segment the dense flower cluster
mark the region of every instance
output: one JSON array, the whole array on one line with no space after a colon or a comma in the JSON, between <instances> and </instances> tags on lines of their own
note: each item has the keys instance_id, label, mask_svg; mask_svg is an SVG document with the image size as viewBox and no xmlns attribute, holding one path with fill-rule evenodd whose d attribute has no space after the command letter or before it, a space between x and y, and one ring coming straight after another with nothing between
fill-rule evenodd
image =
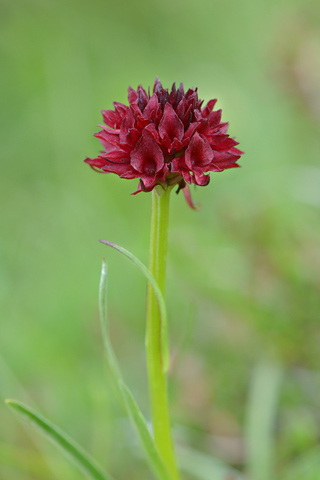
<instances>
[{"instance_id":1,"label":"dense flower cluster","mask_svg":"<svg viewBox=\"0 0 320 480\"><path fill-rule=\"evenodd\" d=\"M164 88L157 77L151 95L140 85L136 91L129 87L129 106L114 101L114 110L102 110L103 120L107 126L101 125L102 130L95 135L105 148L98 157L91 159L87 157L84 161L99 171L115 173L122 178L130 179L139 178L140 182L136 193L142 191L149 192L157 185L166 185L178 184L180 188L184 188L186 184L207 185L210 179L208 172L212 171L217 172L240 166L236 163L243 152L234 147L239 144L227 134L228 123L221 123L221 110L213 111L216 101L211 99L203 109L203 101L198 99L197 89L190 89L185 93L182 83L177 90L174 83L170 92Z\"/></svg>"}]
</instances>

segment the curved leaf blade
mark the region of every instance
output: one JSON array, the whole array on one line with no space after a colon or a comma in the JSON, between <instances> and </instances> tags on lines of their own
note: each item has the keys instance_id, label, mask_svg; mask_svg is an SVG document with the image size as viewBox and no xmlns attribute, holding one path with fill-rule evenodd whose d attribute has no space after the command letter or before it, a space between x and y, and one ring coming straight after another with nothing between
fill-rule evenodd
<instances>
[{"instance_id":1,"label":"curved leaf blade","mask_svg":"<svg viewBox=\"0 0 320 480\"><path fill-rule=\"evenodd\" d=\"M141 443L148 455L149 463L153 470L161 480L170 480L171 478L160 456L160 454L150 433L144 417L127 386L122 381L120 385L127 409L129 415L134 425Z\"/></svg>"},{"instance_id":2,"label":"curved leaf blade","mask_svg":"<svg viewBox=\"0 0 320 480\"><path fill-rule=\"evenodd\" d=\"M108 320L107 307L107 286L108 278L107 265L104 258L102 264L101 274L99 288L99 312L100 322L102 333L103 343L107 358L110 369L113 377L116 382L116 384L120 381L122 381L122 376L119 365L111 344L109 336Z\"/></svg>"},{"instance_id":3,"label":"curved leaf blade","mask_svg":"<svg viewBox=\"0 0 320 480\"><path fill-rule=\"evenodd\" d=\"M161 343L162 361L163 371L167 372L169 365L169 358L168 335L168 329L167 314L165 302L161 290L156 281L154 277L147 267L136 257L132 253L120 246L112 242L104 240L98 240L102 243L113 248L121 253L129 259L144 275L150 283L155 293L158 304L160 316L161 326Z\"/></svg>"},{"instance_id":4,"label":"curved leaf blade","mask_svg":"<svg viewBox=\"0 0 320 480\"><path fill-rule=\"evenodd\" d=\"M6 404L11 408L30 424L37 428L41 433L57 446L71 459L72 459L75 465L92 480L113 480L113 478L109 475L104 474L100 466L85 452L83 448L78 445L66 434L55 425L48 420L31 409L27 406L20 402L15 400L6 400Z\"/></svg>"},{"instance_id":5,"label":"curved leaf blade","mask_svg":"<svg viewBox=\"0 0 320 480\"><path fill-rule=\"evenodd\" d=\"M141 445L145 451L147 459L151 469L159 480L170 480L171 478L166 468L156 445L148 429L145 419L128 387L125 385L119 365L111 344L109 336L107 308L107 287L108 275L106 261L103 258L102 265L101 276L99 290L99 310L103 341L109 367L119 396L134 427Z\"/></svg>"}]
</instances>

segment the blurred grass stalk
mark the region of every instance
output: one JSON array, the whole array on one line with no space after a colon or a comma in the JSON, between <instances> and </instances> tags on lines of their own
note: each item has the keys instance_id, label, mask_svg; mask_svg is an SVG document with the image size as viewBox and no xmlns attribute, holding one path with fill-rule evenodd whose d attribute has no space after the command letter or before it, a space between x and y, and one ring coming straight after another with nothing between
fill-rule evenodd
<instances>
[{"instance_id":1,"label":"blurred grass stalk","mask_svg":"<svg viewBox=\"0 0 320 480\"><path fill-rule=\"evenodd\" d=\"M283 373L282 369L279 365L264 361L257 365L253 372L249 393L247 416L247 422L245 434L246 458L246 471L250 480L268 480L276 478L275 473L275 424L280 390Z\"/></svg>"}]
</instances>

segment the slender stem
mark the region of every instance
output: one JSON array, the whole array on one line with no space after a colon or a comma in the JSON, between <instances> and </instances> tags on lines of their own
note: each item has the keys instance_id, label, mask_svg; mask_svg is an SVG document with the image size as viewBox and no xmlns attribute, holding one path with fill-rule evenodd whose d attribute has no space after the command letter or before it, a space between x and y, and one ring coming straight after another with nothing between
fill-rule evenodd
<instances>
[{"instance_id":1,"label":"slender stem","mask_svg":"<svg viewBox=\"0 0 320 480\"><path fill-rule=\"evenodd\" d=\"M168 406L166 378L162 364L161 353L161 328L159 310L155 294L150 284L148 284L147 301L147 327L146 338L147 358L153 427L155 441L159 449L161 455L173 479L178 480L179 476L176 464L171 433ZM158 189L154 189L152 193L152 207L151 226L150 249L149 268L156 280L160 288L163 295L165 294L167 246L169 214L169 203L171 188L164 190L160 186Z\"/></svg>"}]
</instances>

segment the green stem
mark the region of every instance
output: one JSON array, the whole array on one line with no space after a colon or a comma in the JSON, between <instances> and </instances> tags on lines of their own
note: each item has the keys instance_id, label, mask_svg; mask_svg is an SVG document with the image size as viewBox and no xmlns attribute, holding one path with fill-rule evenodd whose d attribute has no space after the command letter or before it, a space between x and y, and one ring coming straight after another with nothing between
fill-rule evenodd
<instances>
[{"instance_id":1,"label":"green stem","mask_svg":"<svg viewBox=\"0 0 320 480\"><path fill-rule=\"evenodd\" d=\"M146 338L147 358L151 404L154 438L163 459L173 479L178 480L179 474L177 469L171 434L168 406L166 378L166 375L161 356L161 325L158 305L157 300L152 287L149 282L147 296L147 327ZM150 248L149 269L155 278L160 288L163 295L165 294L167 246L169 213L169 205L170 193L173 187L169 187L164 191L162 187L158 187L152 191L152 206L151 227Z\"/></svg>"}]
</instances>

